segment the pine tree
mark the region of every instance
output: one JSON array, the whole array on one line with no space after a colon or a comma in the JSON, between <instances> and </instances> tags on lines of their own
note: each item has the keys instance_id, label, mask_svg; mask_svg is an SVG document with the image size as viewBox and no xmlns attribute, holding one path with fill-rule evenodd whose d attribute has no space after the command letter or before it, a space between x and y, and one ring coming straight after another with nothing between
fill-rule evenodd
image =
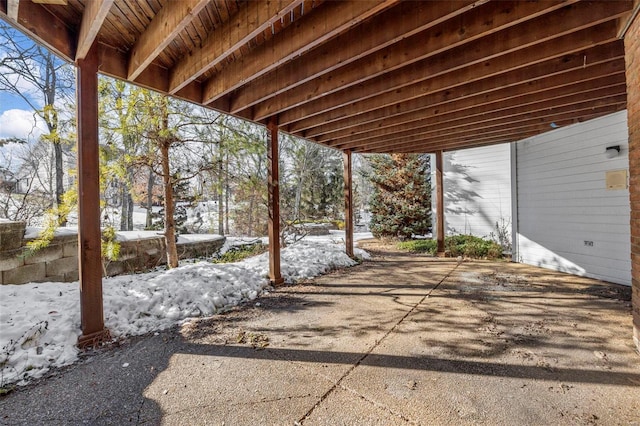
<instances>
[{"instance_id":1,"label":"pine tree","mask_svg":"<svg viewBox=\"0 0 640 426\"><path fill-rule=\"evenodd\" d=\"M369 160L372 168L369 178L374 188L370 204L370 208L372 215L370 226L372 232L375 237L409 238L413 235L423 235L431 231L431 193L430 186L429 161L427 156L413 154L373 155Z\"/></svg>"}]
</instances>

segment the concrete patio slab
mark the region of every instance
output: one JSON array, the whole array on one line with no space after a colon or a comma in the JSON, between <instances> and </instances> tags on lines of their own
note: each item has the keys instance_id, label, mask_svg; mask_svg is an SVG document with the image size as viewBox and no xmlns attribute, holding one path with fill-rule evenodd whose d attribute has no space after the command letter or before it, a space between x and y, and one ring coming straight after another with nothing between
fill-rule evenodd
<instances>
[{"instance_id":1,"label":"concrete patio slab","mask_svg":"<svg viewBox=\"0 0 640 426\"><path fill-rule=\"evenodd\" d=\"M0 424L61 424L270 425L531 424L614 424L640 425L640 358L628 336L631 325L630 288L517 264L503 262L459 261L408 254L370 243L374 259L356 267L338 271L299 285L283 287L225 315L195 320L179 328L122 342L119 346L88 355L82 362L0 398Z\"/></svg>"}]
</instances>

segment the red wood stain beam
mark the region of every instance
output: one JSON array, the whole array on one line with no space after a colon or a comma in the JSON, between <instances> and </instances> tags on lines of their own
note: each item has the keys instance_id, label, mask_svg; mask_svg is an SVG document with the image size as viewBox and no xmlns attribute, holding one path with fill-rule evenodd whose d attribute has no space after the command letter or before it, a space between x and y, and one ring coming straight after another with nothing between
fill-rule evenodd
<instances>
[{"instance_id":1,"label":"red wood stain beam","mask_svg":"<svg viewBox=\"0 0 640 426\"><path fill-rule=\"evenodd\" d=\"M79 265L81 316L81 324L82 334L77 341L80 347L95 345L108 338L109 332L104 328L102 286L101 238L100 221L99 152L98 137L98 54L95 44L85 58L78 60L77 81L78 164L78 219Z\"/></svg>"},{"instance_id":2,"label":"red wood stain beam","mask_svg":"<svg viewBox=\"0 0 640 426\"><path fill-rule=\"evenodd\" d=\"M267 127L268 186L268 209L269 213L268 224L269 250L269 277L271 284L275 286L283 284L284 280L281 274L280 249L280 222L279 199L279 179L278 126L276 117L271 117L268 122Z\"/></svg>"},{"instance_id":3,"label":"red wood stain beam","mask_svg":"<svg viewBox=\"0 0 640 426\"><path fill-rule=\"evenodd\" d=\"M435 152L436 172L436 204L437 226L437 256L444 256L445 252L445 237L444 214L444 204L443 181L443 151L440 150Z\"/></svg>"},{"instance_id":4,"label":"red wood stain beam","mask_svg":"<svg viewBox=\"0 0 640 426\"><path fill-rule=\"evenodd\" d=\"M352 189L353 185L352 178L352 153L349 149L343 152L344 180L345 215L345 235L346 253L349 257L354 258L353 220L353 194Z\"/></svg>"}]
</instances>

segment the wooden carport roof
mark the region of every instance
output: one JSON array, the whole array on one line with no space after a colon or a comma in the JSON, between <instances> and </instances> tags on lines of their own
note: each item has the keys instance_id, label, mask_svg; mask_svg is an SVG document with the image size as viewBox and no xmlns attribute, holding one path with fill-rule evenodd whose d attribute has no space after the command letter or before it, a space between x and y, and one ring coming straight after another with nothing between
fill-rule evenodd
<instances>
[{"instance_id":1,"label":"wooden carport roof","mask_svg":"<svg viewBox=\"0 0 640 426\"><path fill-rule=\"evenodd\" d=\"M499 1L477 0L435 1L360 0L352 1L292 0L247 1L229 0L0 0L0 14L71 62L84 58L95 41L99 42L100 72L263 124L276 118L280 130L342 150L357 152L431 152L513 141L626 108L623 31L634 9L633 0L583 1Z\"/></svg>"},{"instance_id":2,"label":"wooden carport roof","mask_svg":"<svg viewBox=\"0 0 640 426\"><path fill-rule=\"evenodd\" d=\"M345 151L345 228L347 253L353 254L351 159L352 152L435 152L438 224L438 252L444 251L442 151L520 140L559 127L628 108L634 341L640 350L640 175L639 98L640 0L442 1L358 0L331 1L305 0L0 0L0 15L66 59L78 65L78 139L79 249L82 346L108 337L103 321L102 304L98 162L97 72L102 73L263 124L267 124L270 282L281 283L279 252L278 134L280 130Z\"/></svg>"}]
</instances>

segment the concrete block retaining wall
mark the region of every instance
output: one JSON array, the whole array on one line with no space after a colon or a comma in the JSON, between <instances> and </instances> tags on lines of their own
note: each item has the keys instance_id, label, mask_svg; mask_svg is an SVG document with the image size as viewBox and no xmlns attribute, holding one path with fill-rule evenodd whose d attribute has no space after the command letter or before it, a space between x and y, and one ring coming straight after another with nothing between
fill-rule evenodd
<instances>
[{"instance_id":1,"label":"concrete block retaining wall","mask_svg":"<svg viewBox=\"0 0 640 426\"><path fill-rule=\"evenodd\" d=\"M1 221L0 226L0 284L21 284L31 282L57 281L66 282L78 280L78 238L76 234L60 235L55 237L49 246L31 255L26 255L25 246L29 239L24 239L25 224L21 222L11 222ZM147 271L166 263L166 247L163 235L158 235L150 238L132 239L120 242L121 246L119 261L105 262L107 276ZM179 242L177 248L180 259L210 257L219 251L226 239L220 236L213 237L197 241Z\"/></svg>"}]
</instances>

